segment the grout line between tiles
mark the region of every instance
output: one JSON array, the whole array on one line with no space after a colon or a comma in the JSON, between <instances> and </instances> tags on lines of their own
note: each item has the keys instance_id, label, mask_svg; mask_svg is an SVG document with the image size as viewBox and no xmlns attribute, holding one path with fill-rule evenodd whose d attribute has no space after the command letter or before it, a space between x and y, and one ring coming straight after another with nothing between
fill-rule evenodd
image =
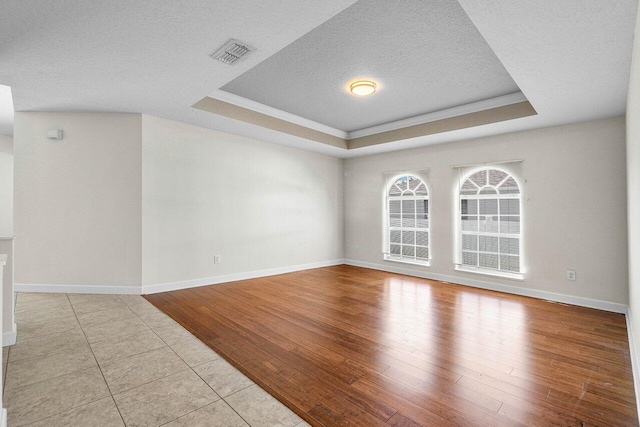
<instances>
[{"instance_id":1,"label":"grout line between tiles","mask_svg":"<svg viewBox=\"0 0 640 427\"><path fill-rule=\"evenodd\" d=\"M237 393L247 389L255 385L257 386L257 384L256 383L252 381L252 384L249 385L233 392L225 396L223 399L225 399L233 395L237 394Z\"/></svg>"},{"instance_id":2,"label":"grout line between tiles","mask_svg":"<svg viewBox=\"0 0 640 427\"><path fill-rule=\"evenodd\" d=\"M179 417L169 421L162 425L165 425L176 420L201 409L220 400L224 400L188 363L159 335L157 333L154 329L147 325L149 328L165 345L167 347L176 354L176 356L182 360L195 375L203 381L205 385L211 389L212 391L219 399L216 400L194 410L182 415ZM158 312L169 318L175 324L181 327L183 327L176 322L165 314L158 310ZM141 321L146 324L137 313L133 312ZM195 340L198 338L194 336ZM127 304L124 300L123 302ZM247 421L243 419L245 422Z\"/></svg>"},{"instance_id":3,"label":"grout line between tiles","mask_svg":"<svg viewBox=\"0 0 640 427\"><path fill-rule=\"evenodd\" d=\"M84 344L79 345L71 346L63 348L53 351L32 356L26 357L13 361L6 363L8 364L13 364L20 363L24 361L38 358L42 358L46 357L67 351L76 348L81 348ZM55 378L67 374L62 374L54 377L49 378ZM85 344L89 347L88 343Z\"/></svg>"},{"instance_id":4,"label":"grout line between tiles","mask_svg":"<svg viewBox=\"0 0 640 427\"><path fill-rule=\"evenodd\" d=\"M251 427L251 425L248 420L247 420L231 405L223 398L222 400L224 401L226 405L240 417L245 423Z\"/></svg>"},{"instance_id":5,"label":"grout line between tiles","mask_svg":"<svg viewBox=\"0 0 640 427\"><path fill-rule=\"evenodd\" d=\"M110 396L114 402L114 404L124 425L126 426L126 423L118 406L116 403L108 383L105 377L101 367L97 360L95 354L92 349L83 327L81 325L76 312L74 307L73 309L73 304L71 304L74 314L83 333L97 366L101 374ZM70 304L71 302L68 294L66 294L69 300Z\"/></svg>"},{"instance_id":6,"label":"grout line between tiles","mask_svg":"<svg viewBox=\"0 0 640 427\"><path fill-rule=\"evenodd\" d=\"M75 406L53 414L51 414L42 418L39 418L35 420L33 420L26 424L21 424L27 426L28 426L40 421L59 415L65 412L73 410L91 404L108 397L113 397L110 395L108 396L103 396L94 400L84 403L81 405Z\"/></svg>"},{"instance_id":7,"label":"grout line between tiles","mask_svg":"<svg viewBox=\"0 0 640 427\"><path fill-rule=\"evenodd\" d=\"M162 425L167 424L185 416L191 413L201 409L220 400L224 400L224 398L217 393L193 368L161 337L151 328L151 329L156 335L160 340L164 342L166 346L170 348L189 368L195 375L202 380L205 385L211 389L211 390L219 399L195 410L181 416ZM171 319L172 321L180 326L175 320ZM210 363L206 362L202 364ZM195 340L197 338L194 336ZM226 401L224 402L228 405Z\"/></svg>"},{"instance_id":8,"label":"grout line between tiles","mask_svg":"<svg viewBox=\"0 0 640 427\"><path fill-rule=\"evenodd\" d=\"M184 362L187 367L186 369L177 371L170 374L136 386L126 390L124 390L116 394L123 393L134 389L168 377L175 374L189 370L193 371L197 376L197 374L181 356L163 339L157 334L155 330L148 325L144 321L136 312L132 310L130 306L125 301L120 298L120 295L117 295L120 300L131 310L136 317L143 322L148 329L150 331L163 343L165 347L171 350L178 358ZM153 351L159 349L157 348L129 356L114 360L120 360L128 358ZM194 412L217 401L222 399L213 389L211 390L220 398L217 400L209 403L188 413ZM179 417L164 423L166 424L171 422L179 418ZM210 389L210 386L205 382L205 383ZM134 334L130 334L125 336L135 335ZM107 340L97 341L102 342ZM185 414L180 417L187 415ZM163 348L162 346L158 348ZM113 399L113 393L112 396Z\"/></svg>"},{"instance_id":9,"label":"grout line between tiles","mask_svg":"<svg viewBox=\"0 0 640 427\"><path fill-rule=\"evenodd\" d=\"M251 427L251 424L239 413L236 410L230 403L225 399L239 392L247 389L253 386L256 386L262 390L266 391L255 382L251 378L247 377L251 382L251 384L239 390L237 390L221 398L245 423ZM182 325L178 321L174 319L166 313L158 309L162 313L166 316L170 318L174 323L186 330L194 337L204 344L215 353L223 360L228 363L230 363L212 348L208 346L205 342L189 331ZM285 405L286 409L288 410L300 418L304 421L305 420ZM208 385L209 385L204 379L202 380ZM200 376L195 370L196 375ZM238 369L232 365L236 370ZM243 375L245 374L240 371Z\"/></svg>"},{"instance_id":10,"label":"grout line between tiles","mask_svg":"<svg viewBox=\"0 0 640 427\"><path fill-rule=\"evenodd\" d=\"M104 339L99 339L98 341L90 342L89 341L89 345L93 344L104 343L102 342L124 338L144 332L146 332L146 330L141 330L143 331L137 331L129 333L122 335L115 336ZM93 325L96 326L101 326L99 325ZM147 326L146 323L145 326ZM84 328L83 331L84 333Z\"/></svg>"},{"instance_id":11,"label":"grout line between tiles","mask_svg":"<svg viewBox=\"0 0 640 427\"><path fill-rule=\"evenodd\" d=\"M251 424L228 403L225 399L225 397L220 396L211 386L208 382L203 379L193 368L196 367L192 367L178 354L173 349L169 344L167 344L165 340L161 337L152 329L152 330L170 349L190 367L188 368L197 375L219 398L221 400L233 411L248 425L251 427ZM184 329L188 332L196 339L201 342L198 338L169 316L159 310L159 312L171 319L174 323ZM256 385L252 380L252 384L248 386L234 392L226 396L227 397L253 386ZM212 349L207 346L210 350L214 352L220 358L224 360L219 354ZM197 366L200 366L211 362L206 362L202 364ZM189 414L186 414L185 413L182 417L175 418L178 419ZM208 405L206 405L196 410L199 410ZM218 401L216 401L209 403L212 404ZM174 419L165 424L176 420ZM192 411L191 413L196 411Z\"/></svg>"},{"instance_id":12,"label":"grout line between tiles","mask_svg":"<svg viewBox=\"0 0 640 427\"><path fill-rule=\"evenodd\" d=\"M115 399L115 397L111 389L100 364L93 350L93 345L110 340L115 340L150 331L168 348L186 365L185 369L172 372L169 374L144 383L117 393L123 393L173 375L190 370L202 381L205 383L218 399L212 401L202 406L169 421L163 425L167 424L202 409L221 400L226 405L250 427L251 424L225 399L251 387L256 386L261 387L251 380L251 384L233 392L224 397L220 396L195 370L195 368L213 361L208 361L194 366L190 366L183 357L178 354L176 350L151 327L141 318L155 313L148 313L141 309L142 315L137 313L131 306L141 308L147 304L154 306L140 297L146 304L138 304L137 303L131 305L124 300L120 295L116 295L121 302L133 313L135 318L141 321L148 329L131 333L94 342L90 342L85 331L85 327L80 323L79 316L87 314L99 313L110 309L79 314L71 301L69 294L60 294L65 296L71 307L72 312L64 316L60 316L53 319L45 319L41 321L54 320L58 318L69 317L74 316L74 318L80 328L91 353L100 372L109 394L116 408L123 423L127 425ZM33 421L35 422L81 407L105 398L107 396L103 396L99 398L64 410ZM156 311L171 320L171 326L178 326L188 332L194 339L203 342L172 318L161 311L156 309ZM132 355L113 360L106 363L110 363L116 360L122 360L157 350L164 347L162 347L145 351ZM9 366L11 348L10 346L7 353L7 368L4 373L3 380L3 385L6 381ZM33 357L45 356L62 351L68 350L73 347L80 347L78 346L69 346L71 347L37 356ZM221 359L225 359L212 349L203 343L208 349L218 356L216 360ZM186 339L177 341L172 345L178 345L183 341L189 341ZM41 337L49 336L54 334L46 334ZM67 331L62 331L58 333L64 333ZM72 372L63 375L72 374ZM34 322L25 322L28 323L36 323ZM92 327L98 325L93 325L88 328ZM88 370L93 368L82 369ZM28 358L20 360L27 360Z\"/></svg>"},{"instance_id":13,"label":"grout line between tiles","mask_svg":"<svg viewBox=\"0 0 640 427\"><path fill-rule=\"evenodd\" d=\"M62 411L34 420L29 423L30 424L46 419L77 408L90 404L102 399L106 398L108 396L103 396L77 406L71 407ZM16 387L15 389L20 389L18 388L29 386L50 380L55 378L59 378L63 376L68 375L75 373L89 370L94 368L86 368L51 378L34 383L25 385L26 386ZM107 385L107 390L109 391L109 395L113 398L106 382L103 375L103 380L105 381L105 385ZM92 350L87 341L87 345L93 354ZM79 325L79 322L75 314L75 310L73 316L75 316ZM68 294L63 294L68 299ZM6 370L7 372L9 367L7 362L7 368ZM100 369L98 364L96 359L96 364L98 365L98 369ZM58 353L56 352L48 353L49 354ZM9 348L9 352L12 350ZM29 360L27 359L21 359L24 360ZM72 308L73 311L73 305ZM86 335L85 338L86 341ZM95 360L95 354L94 357ZM5 375L6 377L6 371ZM70 299L69 302L70 304ZM4 386L3 389L4 391ZM117 404L116 407L117 409ZM124 424L124 419L123 422ZM84 335L84 331L83 332Z\"/></svg>"},{"instance_id":14,"label":"grout line between tiles","mask_svg":"<svg viewBox=\"0 0 640 427\"><path fill-rule=\"evenodd\" d=\"M222 400L220 397L219 399L209 403L205 405L194 410L184 414L179 417L162 424L158 427L160 427L164 426L173 422L189 415L202 409L206 407L214 404Z\"/></svg>"},{"instance_id":15,"label":"grout line between tiles","mask_svg":"<svg viewBox=\"0 0 640 427\"><path fill-rule=\"evenodd\" d=\"M244 419L240 413L228 402L225 399L243 390L245 390L257 384L253 383L253 384L242 389L232 393L228 395L221 399L240 417L245 423L251 427L251 425L248 420Z\"/></svg>"}]
</instances>

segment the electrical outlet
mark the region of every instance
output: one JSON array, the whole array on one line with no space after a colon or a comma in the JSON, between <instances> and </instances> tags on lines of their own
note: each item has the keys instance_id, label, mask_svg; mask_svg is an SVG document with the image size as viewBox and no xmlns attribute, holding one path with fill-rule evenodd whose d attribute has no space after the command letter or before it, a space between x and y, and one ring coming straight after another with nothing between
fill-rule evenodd
<instances>
[{"instance_id":1,"label":"electrical outlet","mask_svg":"<svg viewBox=\"0 0 640 427\"><path fill-rule=\"evenodd\" d=\"M355 251L358 252L360 251L360 248L357 244L355 247Z\"/></svg>"},{"instance_id":2,"label":"electrical outlet","mask_svg":"<svg viewBox=\"0 0 640 427\"><path fill-rule=\"evenodd\" d=\"M214 255L214 264L219 264L221 261L221 259L220 255Z\"/></svg>"},{"instance_id":3,"label":"electrical outlet","mask_svg":"<svg viewBox=\"0 0 640 427\"><path fill-rule=\"evenodd\" d=\"M567 270L567 280L574 281L576 280L576 271L574 270Z\"/></svg>"}]
</instances>

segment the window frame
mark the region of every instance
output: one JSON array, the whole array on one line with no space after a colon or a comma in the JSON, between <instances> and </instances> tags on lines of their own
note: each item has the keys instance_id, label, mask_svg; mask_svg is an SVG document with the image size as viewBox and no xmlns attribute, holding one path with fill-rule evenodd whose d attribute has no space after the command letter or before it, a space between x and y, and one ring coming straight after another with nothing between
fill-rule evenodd
<instances>
[{"instance_id":1,"label":"window frame","mask_svg":"<svg viewBox=\"0 0 640 427\"><path fill-rule=\"evenodd\" d=\"M517 176L509 170L498 166L487 165L469 170L458 182L457 188L456 227L457 251L457 261L454 270L459 271L518 280L524 280L525 276L523 243L524 239L523 216L523 188ZM483 187L472 181L478 188L475 195L462 194L462 188L466 181L479 172L497 170L507 175L495 186L489 184L488 180ZM501 256L512 256L512 254L501 252L500 245L503 238L518 238L518 252L519 272L513 272L499 269ZM477 266L463 265L463 252L477 253L478 261L481 253L498 256L498 269ZM467 215L477 217L478 225L476 231L463 230L462 215L462 200L477 200L477 213ZM517 216L519 220L519 233L504 233L500 231L502 217L512 217ZM498 227L497 232L481 231L480 222L482 216L493 216L498 218ZM497 214L480 214L480 203L483 199L497 200ZM497 251L480 250L480 236L487 237L496 237L498 241L498 247ZM518 200L518 214L501 214L501 200ZM513 179L518 187L518 193L499 193L499 186L506 182L509 178ZM463 235L477 236L476 250L465 250L463 244ZM479 194L485 188L496 188L496 194Z\"/></svg>"},{"instance_id":2,"label":"window frame","mask_svg":"<svg viewBox=\"0 0 640 427\"><path fill-rule=\"evenodd\" d=\"M395 174L385 185L384 199L383 240L383 260L388 261L427 267L430 266L432 254L431 249L431 190L425 176L419 172L414 171ZM417 227L417 215L419 215L416 202L415 216L416 226L412 227L406 227L401 224L399 227L391 226L391 201L400 201L400 204L406 200L422 201L426 199L427 203L426 215L427 227ZM414 242L412 246L414 253L413 258L402 254L402 248L409 245L400 242L401 252L399 255L391 254L391 231L398 231L401 233L404 231L423 232L427 232L427 246L419 245L414 234ZM427 195L407 195L391 196L389 193L392 187L401 179L405 178L412 177L420 181L425 186ZM428 258L416 258L417 248L425 248L426 246L428 253ZM402 209L400 212L400 218L402 221ZM418 184L416 189L422 184Z\"/></svg>"}]
</instances>

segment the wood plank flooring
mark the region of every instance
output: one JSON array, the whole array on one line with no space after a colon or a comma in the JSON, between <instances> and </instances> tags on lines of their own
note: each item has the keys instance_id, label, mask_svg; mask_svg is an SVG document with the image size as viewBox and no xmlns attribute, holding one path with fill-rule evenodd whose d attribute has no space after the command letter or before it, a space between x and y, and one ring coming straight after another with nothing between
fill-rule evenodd
<instances>
[{"instance_id":1,"label":"wood plank flooring","mask_svg":"<svg viewBox=\"0 0 640 427\"><path fill-rule=\"evenodd\" d=\"M623 315L345 265L151 295L145 298L164 311L313 426L501 426L523 425L534 426L638 425L625 319Z\"/></svg>"}]
</instances>

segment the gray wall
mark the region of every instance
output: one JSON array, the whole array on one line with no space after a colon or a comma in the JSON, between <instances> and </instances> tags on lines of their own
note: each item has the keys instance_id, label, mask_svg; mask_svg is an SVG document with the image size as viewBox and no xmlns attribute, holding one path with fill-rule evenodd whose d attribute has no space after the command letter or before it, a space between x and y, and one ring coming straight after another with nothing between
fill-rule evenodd
<instances>
[{"instance_id":1,"label":"gray wall","mask_svg":"<svg viewBox=\"0 0 640 427\"><path fill-rule=\"evenodd\" d=\"M623 117L445 144L345 160L345 255L347 259L388 267L397 267L446 276L452 280L471 279L622 304L627 304L627 238L626 213L625 122ZM456 190L459 174L452 166L514 159L524 160L514 171L524 184L523 193L523 239L526 276L523 282L454 271L454 258ZM431 267L416 267L382 260L383 173L429 168L431 195ZM566 280L566 269L577 270L577 280L573 282Z\"/></svg>"}]
</instances>

